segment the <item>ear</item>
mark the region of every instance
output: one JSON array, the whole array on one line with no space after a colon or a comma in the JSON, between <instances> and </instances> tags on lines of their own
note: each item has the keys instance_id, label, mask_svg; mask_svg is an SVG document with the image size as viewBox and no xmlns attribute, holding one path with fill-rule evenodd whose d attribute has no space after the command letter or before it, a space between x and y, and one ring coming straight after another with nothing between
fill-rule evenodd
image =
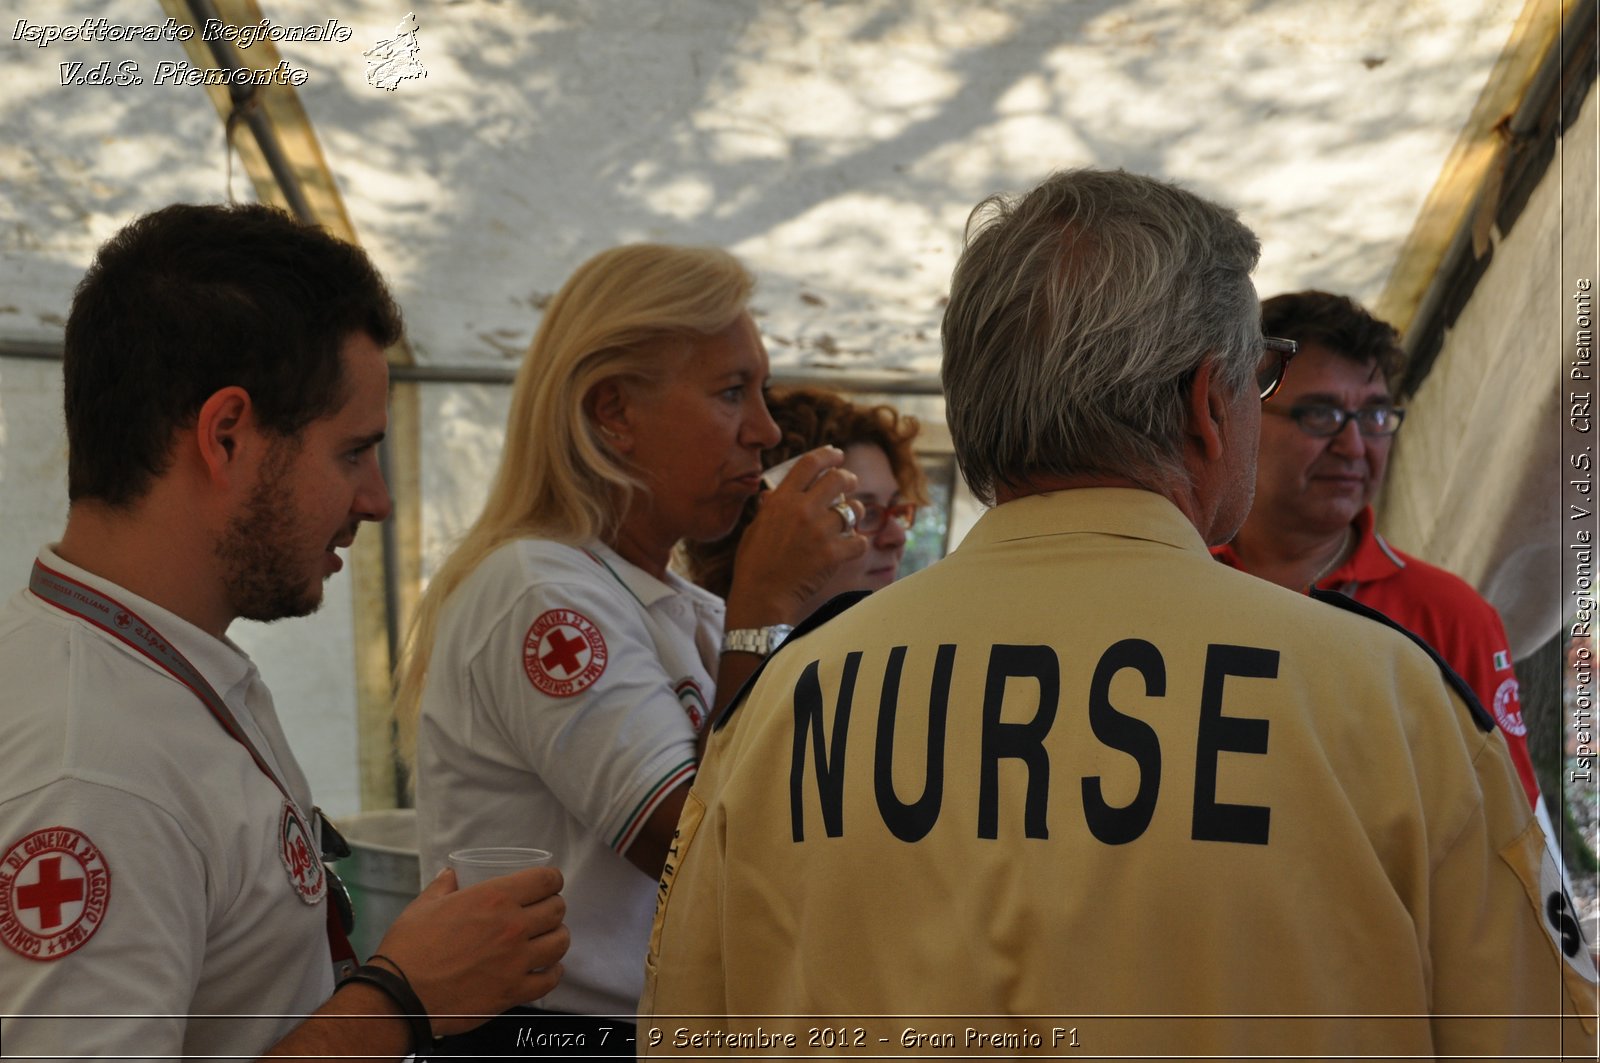
<instances>
[{"instance_id":1,"label":"ear","mask_svg":"<svg viewBox=\"0 0 1600 1063\"><path fill-rule=\"evenodd\" d=\"M584 400L585 411L608 442L620 453L632 453L633 439L630 427L630 394L624 382L618 377L608 377L591 387Z\"/></svg>"},{"instance_id":2,"label":"ear","mask_svg":"<svg viewBox=\"0 0 1600 1063\"><path fill-rule=\"evenodd\" d=\"M1224 452L1224 442L1230 414L1229 407L1232 397L1218 381L1215 360L1208 356L1197 369L1188 394L1187 407L1188 421L1184 432L1199 454L1208 462L1220 460Z\"/></svg>"},{"instance_id":3,"label":"ear","mask_svg":"<svg viewBox=\"0 0 1600 1063\"><path fill-rule=\"evenodd\" d=\"M240 387L230 386L211 395L200 408L193 431L200 458L212 483L225 487L238 474L246 437L255 431L252 402L247 391Z\"/></svg>"}]
</instances>

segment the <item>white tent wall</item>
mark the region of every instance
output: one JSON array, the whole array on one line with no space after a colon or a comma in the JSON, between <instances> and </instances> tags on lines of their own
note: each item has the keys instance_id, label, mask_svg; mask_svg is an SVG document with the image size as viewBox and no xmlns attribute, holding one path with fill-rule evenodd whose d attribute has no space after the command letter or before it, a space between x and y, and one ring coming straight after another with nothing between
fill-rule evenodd
<instances>
[{"instance_id":1,"label":"white tent wall","mask_svg":"<svg viewBox=\"0 0 1600 1063\"><path fill-rule=\"evenodd\" d=\"M427 502L423 509L422 571L424 579L430 578L451 547L481 509L499 461L510 397L510 386L453 384L422 387L422 419L425 435L421 484L422 493Z\"/></svg>"},{"instance_id":2,"label":"white tent wall","mask_svg":"<svg viewBox=\"0 0 1600 1063\"><path fill-rule=\"evenodd\" d=\"M939 312L968 211L985 194L1029 187L1052 168L1115 165L1167 177L1234 206L1263 237L1262 291L1321 286L1375 301L1498 57L1519 31L1559 18L1560 0L1274 0L1073 0L857 0L674 0L466 0L401 6L358 0L336 6L349 40L277 44L282 57L309 77L298 90L359 237L396 288L419 363L433 369L511 368L535 330L543 300L591 253L637 239L724 244L758 273L757 314L777 368L929 373L936 367ZM16 38L18 21L67 27L97 16L122 24L160 24L166 12L143 0L36 5L0 0L0 341L58 343L72 288L99 242L137 214L172 201L225 198L221 125L202 88L150 82L158 62L187 60L178 43L36 43ZM259 661L320 801L335 814L358 810L351 586L348 572L331 579L320 615L275 625L237 624L230 634ZM37 545L58 536L66 513L58 365L0 356L0 589L21 586ZM421 494L426 569L476 509L496 460L507 394L496 385L422 384ZM425 76L386 92L367 83L363 51L391 35L408 9L415 10ZM62 84L62 63L137 62L148 83L118 87ZM330 5L263 2L263 13L279 27L323 23ZM235 167L233 191L248 198L249 182Z\"/></svg>"},{"instance_id":3,"label":"white tent wall","mask_svg":"<svg viewBox=\"0 0 1600 1063\"><path fill-rule=\"evenodd\" d=\"M1508 234L1494 245L1493 259L1446 337L1435 365L1409 406L1383 504L1382 525L1398 546L1457 573L1480 590L1503 615L1515 658L1526 657L1556 634L1577 603L1563 588L1562 563L1569 537L1562 508L1562 484L1568 475L1561 429L1566 420L1575 323L1573 296L1579 277L1596 284L1597 135L1600 131L1600 102L1592 89L1577 119L1562 140L1556 156Z\"/></svg>"}]
</instances>

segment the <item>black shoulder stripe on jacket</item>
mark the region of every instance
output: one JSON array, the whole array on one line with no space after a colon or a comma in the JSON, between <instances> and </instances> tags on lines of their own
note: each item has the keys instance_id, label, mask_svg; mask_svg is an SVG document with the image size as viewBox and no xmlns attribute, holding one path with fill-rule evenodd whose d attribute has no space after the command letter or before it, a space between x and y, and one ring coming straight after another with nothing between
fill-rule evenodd
<instances>
[{"instance_id":1,"label":"black shoulder stripe on jacket","mask_svg":"<svg viewBox=\"0 0 1600 1063\"><path fill-rule=\"evenodd\" d=\"M747 679L713 727L714 731L720 731L744 700L768 664L795 640L823 625L869 595L870 591L848 591L832 598L794 629L782 645L765 659Z\"/></svg>"},{"instance_id":2,"label":"black shoulder stripe on jacket","mask_svg":"<svg viewBox=\"0 0 1600 1063\"><path fill-rule=\"evenodd\" d=\"M1422 638L1387 615L1371 607L1358 602L1341 592L1312 589L1311 596L1316 600L1376 621L1405 635L1426 652L1434 661L1449 684L1466 704L1478 728L1486 733L1495 729L1495 718L1487 711L1469 685L1430 644Z\"/></svg>"}]
</instances>

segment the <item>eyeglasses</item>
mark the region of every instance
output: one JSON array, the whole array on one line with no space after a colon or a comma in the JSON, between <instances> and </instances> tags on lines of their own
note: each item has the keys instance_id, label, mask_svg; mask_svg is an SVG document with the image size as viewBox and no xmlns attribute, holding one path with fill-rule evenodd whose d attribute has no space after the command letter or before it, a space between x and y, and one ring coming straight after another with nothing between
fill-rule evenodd
<instances>
[{"instance_id":1,"label":"eyeglasses","mask_svg":"<svg viewBox=\"0 0 1600 1063\"><path fill-rule=\"evenodd\" d=\"M1260 393L1260 398L1264 402L1277 392L1283 380L1288 363L1298 352L1298 341L1274 337L1264 337L1263 342L1265 352L1256 372L1256 377Z\"/></svg>"},{"instance_id":2,"label":"eyeglasses","mask_svg":"<svg viewBox=\"0 0 1600 1063\"><path fill-rule=\"evenodd\" d=\"M1373 405L1351 410L1324 404L1294 405L1285 410L1266 406L1266 412L1292 418L1300 430L1309 436L1326 438L1338 435L1344 428L1347 422L1354 421L1361 435L1368 437L1390 437L1398 431L1406 411L1390 405Z\"/></svg>"},{"instance_id":3,"label":"eyeglasses","mask_svg":"<svg viewBox=\"0 0 1600 1063\"><path fill-rule=\"evenodd\" d=\"M908 531L913 524L918 508L914 503L897 503L885 506L856 497L852 499L863 505L863 516L857 521L854 531L871 537L882 531L888 522L892 520Z\"/></svg>"}]
</instances>

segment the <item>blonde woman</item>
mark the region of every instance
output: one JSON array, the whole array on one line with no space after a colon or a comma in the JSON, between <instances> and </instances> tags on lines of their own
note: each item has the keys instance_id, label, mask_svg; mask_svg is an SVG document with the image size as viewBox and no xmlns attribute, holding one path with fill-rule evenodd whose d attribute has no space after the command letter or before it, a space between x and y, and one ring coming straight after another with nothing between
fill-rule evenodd
<instances>
[{"instance_id":1,"label":"blonde woman","mask_svg":"<svg viewBox=\"0 0 1600 1063\"><path fill-rule=\"evenodd\" d=\"M840 565L866 553L867 541L852 531L863 507L845 500L857 485L836 448L813 450L783 486L765 494L741 547L726 603L667 570L676 543L725 536L760 489L761 452L780 438L763 400L769 361L746 306L753 280L736 259L718 250L635 244L602 253L580 267L550 304L515 382L502 461L483 513L430 582L402 663L397 709L403 745L414 751L422 866L431 876L457 847L517 845L550 849L563 870L572 944L561 985L541 1002L557 1014L634 1018L657 883L684 799L713 721L776 635L803 618L802 607ZM529 1023L606 1040L613 1049L633 1030L608 1021L559 1018L528 1010L492 1023L453 1051L505 1054Z\"/></svg>"}]
</instances>

